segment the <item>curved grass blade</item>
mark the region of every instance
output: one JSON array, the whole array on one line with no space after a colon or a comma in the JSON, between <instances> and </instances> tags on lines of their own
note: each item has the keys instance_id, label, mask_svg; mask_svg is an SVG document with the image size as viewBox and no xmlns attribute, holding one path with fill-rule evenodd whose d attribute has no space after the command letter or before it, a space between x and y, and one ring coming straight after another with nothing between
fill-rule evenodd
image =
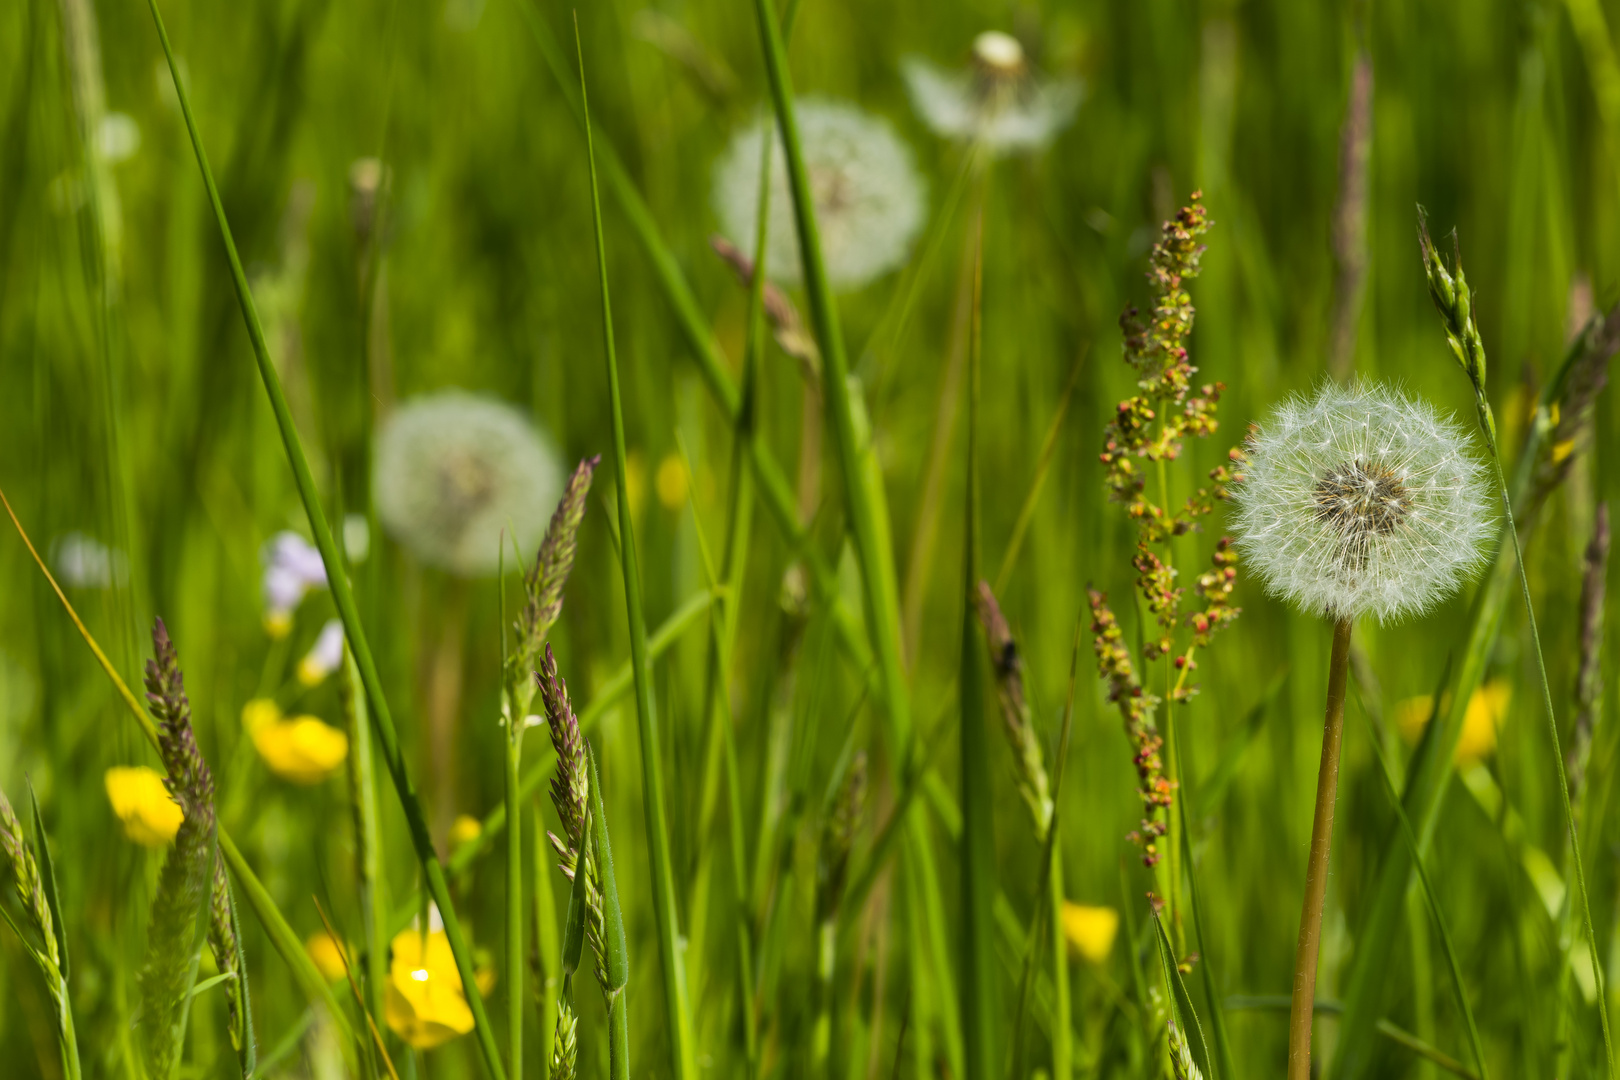
<instances>
[{"instance_id":1,"label":"curved grass blade","mask_svg":"<svg viewBox=\"0 0 1620 1080\"><path fill-rule=\"evenodd\" d=\"M217 828L217 840L221 853L276 950L291 969L296 982L310 1002L322 1004L347 1039L352 1035L347 1020L329 986L319 973L303 945L223 826ZM158 747L157 732L143 705L139 702L74 609L28 536L4 492L0 489L0 501L33 559L71 620L154 750Z\"/></svg>"},{"instance_id":2,"label":"curved grass blade","mask_svg":"<svg viewBox=\"0 0 1620 1080\"><path fill-rule=\"evenodd\" d=\"M382 1037L353 973L352 966L341 938L337 933L318 898L312 895L316 909L328 936L334 945L352 993L361 1010L376 1048L392 1080L400 1079L388 1053Z\"/></svg>"},{"instance_id":3,"label":"curved grass blade","mask_svg":"<svg viewBox=\"0 0 1620 1080\"><path fill-rule=\"evenodd\" d=\"M464 935L419 801L412 785L340 553L333 539L268 348L251 290L248 284L165 28L155 0L147 1L170 71L171 77L230 265L234 285L261 376L328 581L330 591L363 682L382 749L403 808L412 841L430 891L438 907L474 1021L476 1037L488 1074L495 1080L506 1080L481 992L477 986L473 955Z\"/></svg>"},{"instance_id":4,"label":"curved grass blade","mask_svg":"<svg viewBox=\"0 0 1620 1080\"><path fill-rule=\"evenodd\" d=\"M1211 1024L1215 1045L1214 1063L1219 1068L1210 1070L1218 1080L1236 1080L1237 1072L1232 1059L1230 1043L1225 1024L1224 1011L1217 993L1210 951L1210 942L1205 932L1193 853L1185 806L1190 794L1178 800L1176 804L1181 818L1181 836L1189 897L1195 932L1201 954L1199 965L1206 999L1211 1016ZM1257 715L1263 714L1264 702L1254 710Z\"/></svg>"},{"instance_id":5,"label":"curved grass blade","mask_svg":"<svg viewBox=\"0 0 1620 1080\"><path fill-rule=\"evenodd\" d=\"M1359 710L1367 724L1369 740L1377 760L1377 770L1384 789L1396 814L1401 831L1410 849L1429 911L1440 937L1452 982L1457 1005L1464 1018L1480 1080L1488 1080L1488 1073L1478 1028L1468 997L1450 932L1431 880L1416 836L1391 779L1387 761L1379 736L1365 710Z\"/></svg>"},{"instance_id":6,"label":"curved grass blade","mask_svg":"<svg viewBox=\"0 0 1620 1080\"><path fill-rule=\"evenodd\" d=\"M643 794L650 851L652 902L656 917L672 1068L676 1080L696 1080L697 1070L683 961L678 942L680 936L666 820L659 735L652 700L651 674L640 588L640 576L628 490L624 422L615 347L603 228L582 52L576 16L575 23L576 52L580 67L580 89L592 193L593 219L601 293L601 309L612 420L622 575L626 597L642 765ZM623 981L618 982L615 1008L623 997ZM617 918L617 896L613 896L611 918ZM597 825L605 842L605 820ZM622 925L616 932L623 943ZM609 887L604 870L604 892Z\"/></svg>"},{"instance_id":7,"label":"curved grass blade","mask_svg":"<svg viewBox=\"0 0 1620 1080\"><path fill-rule=\"evenodd\" d=\"M25 781L28 793L33 823L35 853L41 887L52 922L52 928L58 951L57 969L64 985L70 977L70 967L68 947L53 862L36 795L31 781Z\"/></svg>"},{"instance_id":8,"label":"curved grass blade","mask_svg":"<svg viewBox=\"0 0 1620 1080\"><path fill-rule=\"evenodd\" d=\"M1198 1039L1191 1044L1197 1062L1205 1074L1210 1073L1210 1056L1204 1033L1174 957L1171 944L1158 912L1154 911L1152 916L1161 964L1166 985L1174 1003L1173 1011L1181 1014L1184 1032L1189 1025Z\"/></svg>"}]
</instances>

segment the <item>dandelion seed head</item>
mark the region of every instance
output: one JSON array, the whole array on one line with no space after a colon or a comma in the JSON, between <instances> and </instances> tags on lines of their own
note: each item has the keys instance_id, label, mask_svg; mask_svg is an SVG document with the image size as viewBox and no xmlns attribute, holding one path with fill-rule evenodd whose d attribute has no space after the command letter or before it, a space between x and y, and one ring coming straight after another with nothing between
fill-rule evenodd
<instances>
[{"instance_id":1,"label":"dandelion seed head","mask_svg":"<svg viewBox=\"0 0 1620 1080\"><path fill-rule=\"evenodd\" d=\"M1485 471L1470 449L1467 435L1427 405L1391 388L1366 383L1345 387L1326 385L1312 397L1286 400L1249 441L1243 482L1234 486L1237 542L1247 563L1258 572L1269 591L1315 614L1336 618L1373 615L1385 623L1424 612L1453 592L1481 566L1494 523Z\"/></svg>"},{"instance_id":2,"label":"dandelion seed head","mask_svg":"<svg viewBox=\"0 0 1620 1080\"><path fill-rule=\"evenodd\" d=\"M547 442L519 411L499 402L458 391L448 391L408 401L389 418L377 437L374 490L378 513L386 530L423 561L467 578L494 573L498 567L502 529L509 526L520 549L531 549L538 541L562 488L559 460Z\"/></svg>"},{"instance_id":3,"label":"dandelion seed head","mask_svg":"<svg viewBox=\"0 0 1620 1080\"><path fill-rule=\"evenodd\" d=\"M825 267L831 284L840 290L858 287L902 265L924 220L926 191L908 149L886 122L847 104L807 97L798 103L797 114L801 145L814 204ZM775 130L774 116L767 115L737 133L719 160L715 171L714 206L724 233L752 256L756 232L762 138ZM769 233L765 262L767 276L792 285L802 281L801 259L784 154L779 139L772 155Z\"/></svg>"},{"instance_id":4,"label":"dandelion seed head","mask_svg":"<svg viewBox=\"0 0 1620 1080\"><path fill-rule=\"evenodd\" d=\"M994 153L1029 152L1045 147L1072 119L1083 94L1078 80L1044 78L1031 70L1022 44L1013 36L997 31L985 31L973 41L970 70L949 72L915 56L902 62L902 70L915 108L928 127L947 138L976 141Z\"/></svg>"}]
</instances>

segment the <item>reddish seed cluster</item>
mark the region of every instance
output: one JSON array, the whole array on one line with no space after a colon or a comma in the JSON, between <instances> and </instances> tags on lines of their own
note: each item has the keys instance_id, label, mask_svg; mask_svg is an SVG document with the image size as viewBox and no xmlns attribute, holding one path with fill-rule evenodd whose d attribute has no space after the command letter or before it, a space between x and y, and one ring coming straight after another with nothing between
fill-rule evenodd
<instances>
[{"instance_id":1,"label":"reddish seed cluster","mask_svg":"<svg viewBox=\"0 0 1620 1080\"><path fill-rule=\"evenodd\" d=\"M1144 632L1143 659L1147 663L1170 657L1177 681L1167 691L1173 702L1185 701L1198 691L1186 678L1197 666L1193 650L1207 646L1213 633L1234 619L1240 610L1231 604L1238 555L1226 537L1217 542L1210 569L1197 576L1193 589L1199 608L1185 615L1180 608L1185 594L1163 548L1171 538L1198 530L1198 521L1229 495L1229 485L1242 480L1243 453L1236 449L1179 508L1159 505L1146 498L1146 462L1163 463L1177 459L1185 437L1209 437L1218 427L1216 412L1223 386L1219 383L1196 385L1186 343L1196 314L1185 284L1198 275L1203 247L1199 241L1210 225L1198 194L1166 224L1151 256L1148 277L1155 294L1154 309L1145 321L1133 307L1121 317L1125 359L1137 373L1137 394L1119 403L1106 431L1101 460L1110 497L1124 504L1140 535L1132 564L1137 573L1136 587L1156 627ZM1144 861L1151 866L1159 860L1155 842L1166 831L1160 811L1172 804L1174 782L1164 775L1155 712L1160 699L1144 691L1132 668L1130 655L1104 594L1090 591L1099 674L1109 683L1110 698L1119 705L1134 752L1147 817L1133 838L1144 846Z\"/></svg>"},{"instance_id":2,"label":"reddish seed cluster","mask_svg":"<svg viewBox=\"0 0 1620 1080\"><path fill-rule=\"evenodd\" d=\"M1123 635L1103 593L1093 588L1087 591L1093 618L1090 628L1094 636L1094 650L1101 674L1108 684L1110 700L1120 707L1134 752L1133 759L1140 783L1139 792L1146 810L1141 829L1131 834L1133 840L1144 845L1144 863L1151 867L1159 861L1156 839L1164 835L1166 827L1158 812L1172 803L1175 784L1164 773L1161 752L1163 741L1154 722L1154 712L1159 699L1144 691L1135 675L1128 649L1123 644Z\"/></svg>"}]
</instances>

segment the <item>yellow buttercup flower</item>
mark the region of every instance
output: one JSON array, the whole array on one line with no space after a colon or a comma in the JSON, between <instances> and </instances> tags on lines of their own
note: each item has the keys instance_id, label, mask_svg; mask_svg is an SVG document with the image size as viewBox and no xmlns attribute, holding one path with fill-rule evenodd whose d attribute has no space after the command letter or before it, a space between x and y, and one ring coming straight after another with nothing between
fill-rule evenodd
<instances>
[{"instance_id":1,"label":"yellow buttercup flower","mask_svg":"<svg viewBox=\"0 0 1620 1080\"><path fill-rule=\"evenodd\" d=\"M684 463L677 454L669 454L660 462L655 478L655 487L660 503L667 509L673 512L681 509L687 497L689 488L687 472Z\"/></svg>"},{"instance_id":2,"label":"yellow buttercup flower","mask_svg":"<svg viewBox=\"0 0 1620 1080\"><path fill-rule=\"evenodd\" d=\"M1499 729L1505 720L1512 693L1511 684L1502 679L1493 679L1476 690L1470 699L1455 754L1455 762L1460 765L1479 760L1494 752ZM1408 743L1415 743L1420 736L1432 710L1433 695L1420 695L1402 700L1395 707L1395 718L1398 730Z\"/></svg>"},{"instance_id":3,"label":"yellow buttercup flower","mask_svg":"<svg viewBox=\"0 0 1620 1080\"><path fill-rule=\"evenodd\" d=\"M387 1025L414 1049L430 1049L473 1030L474 1022L446 935L441 929L424 934L418 929L407 929L393 939L385 1012Z\"/></svg>"},{"instance_id":4,"label":"yellow buttercup flower","mask_svg":"<svg viewBox=\"0 0 1620 1080\"><path fill-rule=\"evenodd\" d=\"M242 718L257 751L271 771L281 778L295 784L312 785L325 780L341 767L347 756L348 742L346 734L309 715L285 719L276 703L268 699L253 699L243 707Z\"/></svg>"},{"instance_id":5,"label":"yellow buttercup flower","mask_svg":"<svg viewBox=\"0 0 1620 1080\"><path fill-rule=\"evenodd\" d=\"M456 816L450 830L449 837L452 848L457 848L467 843L477 840L482 832L482 825L478 819L466 814Z\"/></svg>"},{"instance_id":6,"label":"yellow buttercup flower","mask_svg":"<svg viewBox=\"0 0 1620 1080\"><path fill-rule=\"evenodd\" d=\"M184 819L180 806L171 797L160 774L146 766L124 767L108 768L104 778L105 788L114 813L121 820L126 836L137 844L154 848L166 846L173 839Z\"/></svg>"},{"instance_id":7,"label":"yellow buttercup flower","mask_svg":"<svg viewBox=\"0 0 1620 1080\"><path fill-rule=\"evenodd\" d=\"M1065 901L1062 913L1062 924L1071 948L1085 959L1094 964L1101 964L1109 957L1118 929L1120 918L1118 910L1105 906L1088 906Z\"/></svg>"},{"instance_id":8,"label":"yellow buttercup flower","mask_svg":"<svg viewBox=\"0 0 1620 1080\"><path fill-rule=\"evenodd\" d=\"M346 971L343 959L344 952L340 952L339 944L324 930L311 935L305 942L305 949L323 978L330 982L345 977Z\"/></svg>"}]
</instances>

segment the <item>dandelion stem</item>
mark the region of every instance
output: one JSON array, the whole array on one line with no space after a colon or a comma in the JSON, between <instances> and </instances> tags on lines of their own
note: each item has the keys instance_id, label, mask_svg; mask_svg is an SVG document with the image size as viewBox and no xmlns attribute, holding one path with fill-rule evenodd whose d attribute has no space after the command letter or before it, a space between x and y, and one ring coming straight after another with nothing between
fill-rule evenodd
<instances>
[{"instance_id":1,"label":"dandelion stem","mask_svg":"<svg viewBox=\"0 0 1620 1080\"><path fill-rule=\"evenodd\" d=\"M1320 935L1329 864L1337 787L1352 620L1341 617L1335 624L1331 656L1322 753L1305 887L1305 895L1295 961L1290 1020L1287 1080L1309 1080L1313 1015Z\"/></svg>"}]
</instances>

